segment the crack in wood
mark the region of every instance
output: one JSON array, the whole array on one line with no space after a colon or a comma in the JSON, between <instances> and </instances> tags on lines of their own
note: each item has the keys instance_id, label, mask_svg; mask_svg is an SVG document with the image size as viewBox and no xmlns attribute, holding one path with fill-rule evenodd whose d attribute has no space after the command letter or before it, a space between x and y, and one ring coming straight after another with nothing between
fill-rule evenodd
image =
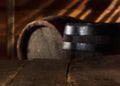
<instances>
[{"instance_id":1,"label":"crack in wood","mask_svg":"<svg viewBox=\"0 0 120 86\"><path fill-rule=\"evenodd\" d=\"M75 56L73 52L70 56L70 57L69 61L67 65L66 76L66 81L69 86L72 86L72 84L69 78L70 68L72 62Z\"/></svg>"}]
</instances>

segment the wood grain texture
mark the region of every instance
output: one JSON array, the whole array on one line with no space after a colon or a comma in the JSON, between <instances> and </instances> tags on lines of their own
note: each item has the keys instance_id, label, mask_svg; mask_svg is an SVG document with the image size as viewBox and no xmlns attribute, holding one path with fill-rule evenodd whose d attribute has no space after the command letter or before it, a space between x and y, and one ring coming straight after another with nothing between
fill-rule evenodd
<instances>
[{"instance_id":1,"label":"wood grain texture","mask_svg":"<svg viewBox=\"0 0 120 86\"><path fill-rule=\"evenodd\" d=\"M85 57L88 59L82 58L84 59L75 59L72 63L70 67L70 71L68 74L68 80L67 78L68 84L69 82L71 86L120 86L120 62L119 64L120 60L120 56L119 55L113 56L99 56L95 58L95 57L92 58L88 56L89 57Z\"/></svg>"},{"instance_id":2,"label":"wood grain texture","mask_svg":"<svg viewBox=\"0 0 120 86\"><path fill-rule=\"evenodd\" d=\"M28 60L30 60L34 59L34 57L37 59L41 58L42 59L58 59L62 58L61 47L62 42L60 36L58 32L54 30L51 29L53 28L44 27L40 27L42 28L38 28L38 30L34 31L30 38L28 45ZM56 57L60 57L61 58L56 58Z\"/></svg>"},{"instance_id":3,"label":"wood grain texture","mask_svg":"<svg viewBox=\"0 0 120 86\"><path fill-rule=\"evenodd\" d=\"M119 60L120 62L120 56L109 56L105 57L98 57L97 59L93 58L85 59L75 59L73 60L71 66L70 64L70 69L68 73L68 77L66 82L66 74L68 62L67 60L42 60L24 61L20 62L16 61L0 61L0 86L49 86L90 86L120 86L120 65Z\"/></svg>"},{"instance_id":4,"label":"wood grain texture","mask_svg":"<svg viewBox=\"0 0 120 86\"><path fill-rule=\"evenodd\" d=\"M7 86L14 78L20 70L21 70L25 63L24 61L20 62L22 61L0 61L0 86Z\"/></svg>"},{"instance_id":5,"label":"wood grain texture","mask_svg":"<svg viewBox=\"0 0 120 86\"><path fill-rule=\"evenodd\" d=\"M64 85L62 86L67 86L66 79L66 71L67 63L68 63L67 61L59 60L36 60L32 61L29 61L19 73L14 79L8 86L43 86L41 85L46 86L59 86Z\"/></svg>"}]
</instances>

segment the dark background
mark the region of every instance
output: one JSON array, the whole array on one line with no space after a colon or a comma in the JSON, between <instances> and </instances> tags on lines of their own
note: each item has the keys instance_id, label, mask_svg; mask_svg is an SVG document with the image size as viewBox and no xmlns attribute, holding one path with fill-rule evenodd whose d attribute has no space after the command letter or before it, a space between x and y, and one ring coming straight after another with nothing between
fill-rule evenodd
<instances>
[{"instance_id":1,"label":"dark background","mask_svg":"<svg viewBox=\"0 0 120 86\"><path fill-rule=\"evenodd\" d=\"M120 23L120 0L15 0L15 26L14 24L15 30L15 34L14 39L15 37L15 46L14 44L15 52L14 54L16 56L13 58L7 56L7 30L8 32L7 23L7 0L0 0L0 60L5 59L17 59L16 52L16 45L17 39L21 31L26 25L28 23L34 20L43 18L44 17L52 15L65 15L75 17L80 19L83 20L91 22L104 22L109 23L111 22L116 23Z\"/></svg>"}]
</instances>

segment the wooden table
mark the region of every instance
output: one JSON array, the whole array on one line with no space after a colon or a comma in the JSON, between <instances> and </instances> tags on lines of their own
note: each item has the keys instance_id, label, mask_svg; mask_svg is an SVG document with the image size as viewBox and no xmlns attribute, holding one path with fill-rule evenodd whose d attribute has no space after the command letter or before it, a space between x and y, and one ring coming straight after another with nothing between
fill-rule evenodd
<instances>
[{"instance_id":1,"label":"wooden table","mask_svg":"<svg viewBox=\"0 0 120 86\"><path fill-rule=\"evenodd\" d=\"M0 61L0 86L67 86L66 79L66 73L67 65L67 61L61 60L35 60L33 61Z\"/></svg>"},{"instance_id":2,"label":"wooden table","mask_svg":"<svg viewBox=\"0 0 120 86\"><path fill-rule=\"evenodd\" d=\"M72 86L120 86L120 55L115 55L117 56L100 56L96 58L96 57L89 58L85 59L86 58L82 59L77 59L73 60L70 66L68 77L67 82L68 80L68 83Z\"/></svg>"},{"instance_id":3,"label":"wooden table","mask_svg":"<svg viewBox=\"0 0 120 86\"><path fill-rule=\"evenodd\" d=\"M108 57L103 57L95 59L96 58L84 59L76 59L72 60L71 64L69 68L69 72L67 73L68 65L68 60L42 60L24 61L0 61L0 86L120 86L120 56L106 56ZM67 75L68 75L67 80L66 77Z\"/></svg>"}]
</instances>

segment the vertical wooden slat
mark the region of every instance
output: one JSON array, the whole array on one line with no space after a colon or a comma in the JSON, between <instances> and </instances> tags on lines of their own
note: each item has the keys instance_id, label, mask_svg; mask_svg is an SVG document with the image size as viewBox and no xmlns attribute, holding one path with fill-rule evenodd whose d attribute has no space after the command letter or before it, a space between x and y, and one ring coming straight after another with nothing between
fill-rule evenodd
<instances>
[{"instance_id":1,"label":"vertical wooden slat","mask_svg":"<svg viewBox=\"0 0 120 86\"><path fill-rule=\"evenodd\" d=\"M113 0L110 5L109 5L107 9L105 9L101 15L94 21L96 22L101 22L109 13L113 11L115 7L119 0Z\"/></svg>"},{"instance_id":2,"label":"vertical wooden slat","mask_svg":"<svg viewBox=\"0 0 120 86\"><path fill-rule=\"evenodd\" d=\"M116 23L120 23L120 16L116 21Z\"/></svg>"},{"instance_id":3,"label":"vertical wooden slat","mask_svg":"<svg viewBox=\"0 0 120 86\"><path fill-rule=\"evenodd\" d=\"M7 3L7 54L8 58L12 58L13 60L14 56L14 9L15 1L13 0L8 0Z\"/></svg>"},{"instance_id":4,"label":"vertical wooden slat","mask_svg":"<svg viewBox=\"0 0 120 86\"><path fill-rule=\"evenodd\" d=\"M86 6L85 7L86 3L88 3L89 0L83 0L83 1L73 12L69 14L69 16L74 17L78 16L85 8Z\"/></svg>"},{"instance_id":5,"label":"vertical wooden slat","mask_svg":"<svg viewBox=\"0 0 120 86\"><path fill-rule=\"evenodd\" d=\"M69 9L70 11L70 7L71 8L80 1L78 0L74 0L72 1L63 9L57 14L59 16L64 15Z\"/></svg>"},{"instance_id":6,"label":"vertical wooden slat","mask_svg":"<svg viewBox=\"0 0 120 86\"><path fill-rule=\"evenodd\" d=\"M115 9L117 10L113 11L113 12L110 16L105 22L108 23L111 21L112 21L112 20L120 11L120 6L117 6L119 7Z\"/></svg>"},{"instance_id":7,"label":"vertical wooden slat","mask_svg":"<svg viewBox=\"0 0 120 86\"><path fill-rule=\"evenodd\" d=\"M92 9L88 9L87 11L83 13L83 14L80 18L81 20L85 20L85 19L92 11Z\"/></svg>"}]
</instances>

